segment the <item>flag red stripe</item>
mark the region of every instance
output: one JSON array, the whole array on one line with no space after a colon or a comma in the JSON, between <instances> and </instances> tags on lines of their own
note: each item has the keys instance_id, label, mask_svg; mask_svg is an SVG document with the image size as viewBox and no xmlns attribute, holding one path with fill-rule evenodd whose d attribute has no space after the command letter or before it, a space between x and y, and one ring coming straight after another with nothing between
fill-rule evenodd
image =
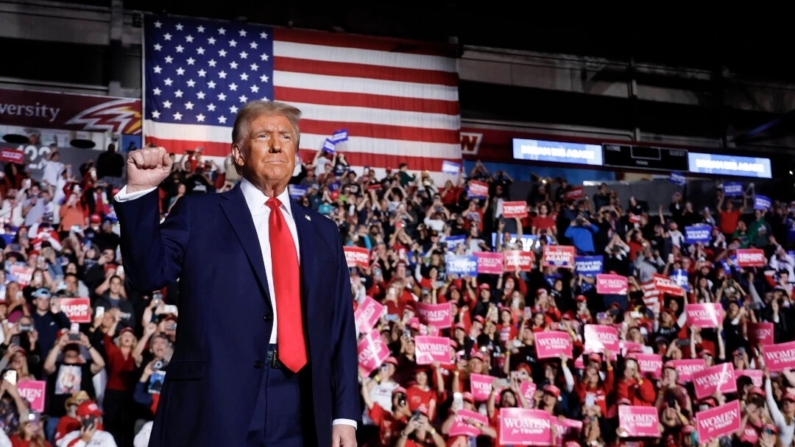
<instances>
[{"instance_id":1,"label":"flag red stripe","mask_svg":"<svg viewBox=\"0 0 795 447\"><path fill-rule=\"evenodd\" d=\"M386 155L355 152L346 152L346 159L351 165L358 166L387 167L397 168L400 163L408 163L410 170L427 170L441 173L442 165L442 160L437 158L415 157L399 155ZM229 143L198 142L194 141L164 139L153 137L147 137L145 142L164 147L170 153L175 153L179 156L187 150L192 150L199 146L204 147L203 155L208 156L226 157L230 152L231 148ZM300 152L302 159L307 162L311 162L317 150L302 148Z\"/></svg>"},{"instance_id":2,"label":"flag red stripe","mask_svg":"<svg viewBox=\"0 0 795 447\"><path fill-rule=\"evenodd\" d=\"M400 68L342 62L333 62L285 57L274 57L274 70L290 72L358 78L369 78L381 80L440 85L455 87L459 84L457 73L409 68Z\"/></svg>"},{"instance_id":3,"label":"flag red stripe","mask_svg":"<svg viewBox=\"0 0 795 447\"><path fill-rule=\"evenodd\" d=\"M418 141L432 143L442 143L459 144L460 140L459 130L432 129L362 123L319 121L307 119L302 119L299 124L301 132L310 134L331 135L341 128L347 128L349 135L360 137L409 141Z\"/></svg>"},{"instance_id":4,"label":"flag red stripe","mask_svg":"<svg viewBox=\"0 0 795 447\"><path fill-rule=\"evenodd\" d=\"M387 38L381 38L351 34L341 34L301 29L279 28L273 27L274 40L298 43L317 45L354 48L369 50L450 57L455 59L458 50L457 46L446 44L437 44L407 40Z\"/></svg>"},{"instance_id":5,"label":"flag red stripe","mask_svg":"<svg viewBox=\"0 0 795 447\"><path fill-rule=\"evenodd\" d=\"M274 86L274 96L277 101L356 107L362 107L401 111L410 111L422 113L431 113L453 115L459 115L459 102L428 99L389 96L360 93L353 93L326 91Z\"/></svg>"}]
</instances>

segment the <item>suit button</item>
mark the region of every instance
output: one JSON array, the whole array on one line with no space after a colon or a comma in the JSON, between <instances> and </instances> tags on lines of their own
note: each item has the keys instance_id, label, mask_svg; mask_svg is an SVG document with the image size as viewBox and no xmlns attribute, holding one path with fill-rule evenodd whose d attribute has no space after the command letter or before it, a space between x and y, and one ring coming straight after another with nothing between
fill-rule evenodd
<instances>
[{"instance_id":1,"label":"suit button","mask_svg":"<svg viewBox=\"0 0 795 447\"><path fill-rule=\"evenodd\" d=\"M270 315L265 315L263 318L264 321L267 322L271 321L272 320L272 316Z\"/></svg>"},{"instance_id":2,"label":"suit button","mask_svg":"<svg viewBox=\"0 0 795 447\"><path fill-rule=\"evenodd\" d=\"M254 362L253 366L255 369L259 369L263 366L263 362L259 360L258 360Z\"/></svg>"}]
</instances>

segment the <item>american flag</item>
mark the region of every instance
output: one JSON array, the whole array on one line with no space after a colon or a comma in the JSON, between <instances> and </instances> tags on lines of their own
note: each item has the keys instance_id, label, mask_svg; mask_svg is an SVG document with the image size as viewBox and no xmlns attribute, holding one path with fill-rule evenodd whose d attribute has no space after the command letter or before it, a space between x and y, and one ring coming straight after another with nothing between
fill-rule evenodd
<instances>
[{"instance_id":1,"label":"american flag","mask_svg":"<svg viewBox=\"0 0 795 447\"><path fill-rule=\"evenodd\" d=\"M201 146L206 156L225 157L230 151L231 129L237 110L250 100L276 100L289 103L302 110L300 155L309 162L335 130L348 129L349 140L340 148L352 166L395 167L405 161L412 170L442 171L442 161L461 161L457 60L444 50L427 45L377 38L178 17L152 16L146 19L144 29L145 113L144 129L145 141L178 153Z\"/></svg>"}]
</instances>

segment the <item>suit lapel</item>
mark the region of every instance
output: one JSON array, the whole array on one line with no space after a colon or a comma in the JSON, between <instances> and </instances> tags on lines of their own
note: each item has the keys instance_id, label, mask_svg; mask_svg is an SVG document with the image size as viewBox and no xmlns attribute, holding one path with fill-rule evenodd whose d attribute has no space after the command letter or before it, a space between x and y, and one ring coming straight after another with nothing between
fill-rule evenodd
<instances>
[{"instance_id":1,"label":"suit lapel","mask_svg":"<svg viewBox=\"0 0 795 447\"><path fill-rule=\"evenodd\" d=\"M315 268L315 224L311 221L311 217L306 211L304 207L300 205L295 201L291 199L291 209L298 233L300 256L300 262L302 298L302 304L305 311L305 315L311 315L310 308L314 303L308 299L311 292L311 288L315 283L315 277L316 273Z\"/></svg>"},{"instance_id":2,"label":"suit lapel","mask_svg":"<svg viewBox=\"0 0 795 447\"><path fill-rule=\"evenodd\" d=\"M220 194L223 199L220 202L222 209L226 216L240 243L249 261L261 288L266 298L267 304L270 308L271 302L261 249L254 223L244 196L239 184L228 193Z\"/></svg>"}]
</instances>

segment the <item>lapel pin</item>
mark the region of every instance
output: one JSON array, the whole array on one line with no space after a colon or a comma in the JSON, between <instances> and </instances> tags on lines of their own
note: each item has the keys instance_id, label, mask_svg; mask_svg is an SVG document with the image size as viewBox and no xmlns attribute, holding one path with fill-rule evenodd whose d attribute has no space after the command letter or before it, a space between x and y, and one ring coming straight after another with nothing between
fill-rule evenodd
<instances>
[{"instance_id":1,"label":"lapel pin","mask_svg":"<svg viewBox=\"0 0 795 447\"><path fill-rule=\"evenodd\" d=\"M311 217L309 215L305 215L306 220L311 221Z\"/></svg>"}]
</instances>

